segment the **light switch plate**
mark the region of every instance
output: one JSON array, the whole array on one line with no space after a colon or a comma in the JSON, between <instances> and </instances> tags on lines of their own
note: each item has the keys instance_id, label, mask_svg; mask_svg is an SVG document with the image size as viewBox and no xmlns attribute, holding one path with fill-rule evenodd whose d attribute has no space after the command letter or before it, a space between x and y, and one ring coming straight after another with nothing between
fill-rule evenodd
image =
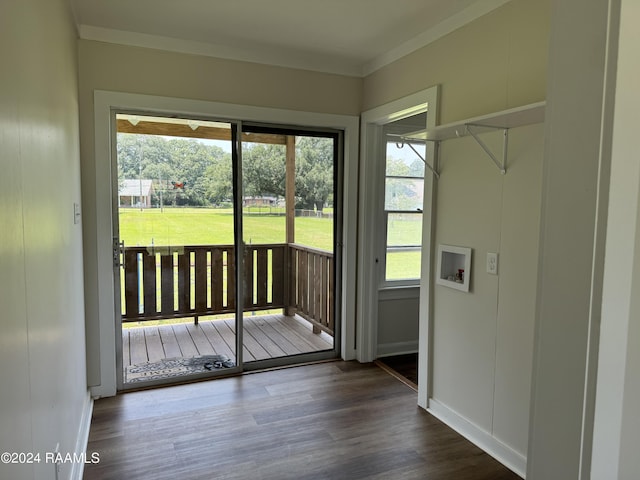
<instances>
[{"instance_id":1,"label":"light switch plate","mask_svg":"<svg viewBox=\"0 0 640 480\"><path fill-rule=\"evenodd\" d=\"M498 254L496 253L487 253L487 273L495 275L499 274L498 273Z\"/></svg>"}]
</instances>

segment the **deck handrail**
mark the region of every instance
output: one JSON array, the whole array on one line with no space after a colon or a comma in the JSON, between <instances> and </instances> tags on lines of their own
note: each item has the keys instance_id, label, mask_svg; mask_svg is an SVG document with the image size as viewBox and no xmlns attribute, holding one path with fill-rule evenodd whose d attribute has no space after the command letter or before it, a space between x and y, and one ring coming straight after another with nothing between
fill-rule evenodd
<instances>
[{"instance_id":1,"label":"deck handrail","mask_svg":"<svg viewBox=\"0 0 640 480\"><path fill-rule=\"evenodd\" d=\"M235 249L233 245L190 245L186 246L126 246L122 255L122 292L123 296L122 317L124 322L142 321L186 317L194 317L196 324L199 316L233 313L236 307L235 289L225 287L235 284ZM322 330L333 335L333 255L329 252L295 244L276 243L272 244L247 244L244 249L244 310L255 311L283 308L290 313L294 311L313 324L315 332Z\"/></svg>"},{"instance_id":2,"label":"deck handrail","mask_svg":"<svg viewBox=\"0 0 640 480\"><path fill-rule=\"evenodd\" d=\"M332 253L322 250L295 244L289 244L290 265L289 302L291 307L296 309L298 314L314 325L314 332L317 333L321 330L333 335L334 331L334 300L333 296L334 274L334 262Z\"/></svg>"}]
</instances>

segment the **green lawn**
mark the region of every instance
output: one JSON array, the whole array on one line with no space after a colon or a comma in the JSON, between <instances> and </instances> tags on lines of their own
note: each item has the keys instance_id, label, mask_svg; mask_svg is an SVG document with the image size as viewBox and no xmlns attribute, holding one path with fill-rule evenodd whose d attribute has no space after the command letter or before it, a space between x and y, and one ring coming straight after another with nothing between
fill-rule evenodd
<instances>
[{"instance_id":1,"label":"green lawn","mask_svg":"<svg viewBox=\"0 0 640 480\"><path fill-rule=\"evenodd\" d=\"M125 208L119 210L120 238L126 246L167 245L209 245L233 243L233 215L231 209L164 208L164 212L157 209L135 209ZM243 217L244 239L247 244L285 243L285 216L249 214ZM331 219L304 217L299 217L295 219L296 229L296 243L326 250L332 250L333 236L333 224Z\"/></svg>"},{"instance_id":2,"label":"green lawn","mask_svg":"<svg viewBox=\"0 0 640 480\"><path fill-rule=\"evenodd\" d=\"M388 254L386 260L386 280L416 279L420 278L421 262L421 251L410 251L408 252L393 252Z\"/></svg>"}]
</instances>

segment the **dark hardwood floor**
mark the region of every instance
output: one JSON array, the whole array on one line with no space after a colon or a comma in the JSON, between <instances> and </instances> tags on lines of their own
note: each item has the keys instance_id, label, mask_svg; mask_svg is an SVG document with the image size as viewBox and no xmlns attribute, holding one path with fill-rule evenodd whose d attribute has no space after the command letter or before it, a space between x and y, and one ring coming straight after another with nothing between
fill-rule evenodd
<instances>
[{"instance_id":1,"label":"dark hardwood floor","mask_svg":"<svg viewBox=\"0 0 640 480\"><path fill-rule=\"evenodd\" d=\"M417 397L414 391L375 365L337 361L255 373L203 382L128 393L95 402L87 454L100 453L100 463L86 465L84 478L88 480L153 479L207 480L214 479L297 479L349 479L514 480L520 478L416 405Z\"/></svg>"}]
</instances>

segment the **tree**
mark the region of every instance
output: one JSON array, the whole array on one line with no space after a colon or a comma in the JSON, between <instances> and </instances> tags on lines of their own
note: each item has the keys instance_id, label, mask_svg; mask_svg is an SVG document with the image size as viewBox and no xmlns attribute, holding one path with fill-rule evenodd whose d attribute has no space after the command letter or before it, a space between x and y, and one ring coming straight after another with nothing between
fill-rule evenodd
<instances>
[{"instance_id":1,"label":"tree","mask_svg":"<svg viewBox=\"0 0 640 480\"><path fill-rule=\"evenodd\" d=\"M205 194L208 201L215 205L219 205L222 203L232 201L233 197L232 165L229 153L225 157L217 159L210 165L206 169L204 178Z\"/></svg>"},{"instance_id":2,"label":"tree","mask_svg":"<svg viewBox=\"0 0 640 480\"><path fill-rule=\"evenodd\" d=\"M156 203L160 205L160 191L163 204L202 206L222 203L232 199L232 167L231 154L216 146L207 144L197 140L176 138L170 139L161 136L119 133L117 141L118 169L119 179L152 179L156 193ZM322 210L328 203L333 201L334 149L333 138L298 136L296 142L295 194L298 208ZM286 180L286 147L282 145L248 143L243 148L243 183L244 195L284 197ZM173 188L172 182L183 183L185 188Z\"/></svg>"},{"instance_id":3,"label":"tree","mask_svg":"<svg viewBox=\"0 0 640 480\"><path fill-rule=\"evenodd\" d=\"M320 213L329 200L333 198L334 154L333 139L329 138L304 136L296 138L296 189L297 207L305 209L317 209Z\"/></svg>"},{"instance_id":4,"label":"tree","mask_svg":"<svg viewBox=\"0 0 640 480\"><path fill-rule=\"evenodd\" d=\"M244 146L242 158L243 160L242 170L244 195L249 196L262 196L269 195L279 197L285 197L286 169L286 148L284 145L262 144L253 143Z\"/></svg>"},{"instance_id":5,"label":"tree","mask_svg":"<svg viewBox=\"0 0 640 480\"><path fill-rule=\"evenodd\" d=\"M217 181L225 181L223 171L213 167L219 164L231 164L230 155L218 146L206 144L198 140L177 138L169 139L159 136L119 133L117 140L118 170L119 180L144 178L153 180L157 201L159 205L159 194L162 190L163 204L202 206L210 204L212 200L210 192ZM175 188L173 183L184 184L183 188Z\"/></svg>"}]
</instances>

